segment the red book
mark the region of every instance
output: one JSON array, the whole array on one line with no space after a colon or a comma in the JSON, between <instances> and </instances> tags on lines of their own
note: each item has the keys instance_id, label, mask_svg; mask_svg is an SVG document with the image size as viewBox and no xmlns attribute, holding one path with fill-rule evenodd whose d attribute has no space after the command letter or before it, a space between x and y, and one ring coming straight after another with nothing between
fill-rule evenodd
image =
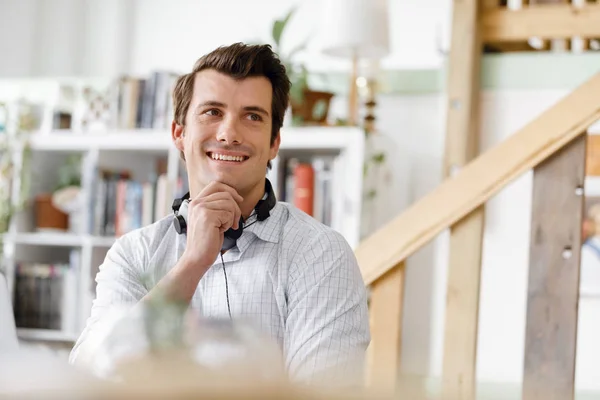
<instances>
[{"instance_id":1,"label":"red book","mask_svg":"<svg viewBox=\"0 0 600 400\"><path fill-rule=\"evenodd\" d=\"M294 169L294 204L295 206L309 215L313 216L314 194L314 170L311 164L303 163L298 163Z\"/></svg>"}]
</instances>

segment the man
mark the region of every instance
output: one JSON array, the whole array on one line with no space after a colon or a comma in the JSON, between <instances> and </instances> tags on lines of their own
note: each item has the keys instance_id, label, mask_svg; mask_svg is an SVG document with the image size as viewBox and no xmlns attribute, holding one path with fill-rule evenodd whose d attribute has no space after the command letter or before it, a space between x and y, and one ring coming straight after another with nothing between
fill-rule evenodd
<instances>
[{"instance_id":1,"label":"man","mask_svg":"<svg viewBox=\"0 0 600 400\"><path fill-rule=\"evenodd\" d=\"M88 357L93 348L88 338L103 326L102 318L112 306L135 304L153 297L159 290L173 298L186 302L203 317L250 319L280 345L289 376L295 381L311 383L337 377L349 380L361 380L364 355L370 339L366 292L353 251L341 235L290 205L274 201L267 217L260 220L255 209L259 201L269 198L266 170L277 155L281 139L280 131L288 104L290 85L285 69L269 46L238 44L219 48L199 59L191 72L178 78L173 94L174 118L171 129L173 143L181 152L188 174L190 192L183 223L186 232L178 233L172 215L121 237L109 251L97 277L97 294L87 326L72 351L71 362ZM240 223L243 227L242 236L228 246L223 234L240 229ZM150 284L142 282L141 276L151 276Z\"/></svg>"}]
</instances>

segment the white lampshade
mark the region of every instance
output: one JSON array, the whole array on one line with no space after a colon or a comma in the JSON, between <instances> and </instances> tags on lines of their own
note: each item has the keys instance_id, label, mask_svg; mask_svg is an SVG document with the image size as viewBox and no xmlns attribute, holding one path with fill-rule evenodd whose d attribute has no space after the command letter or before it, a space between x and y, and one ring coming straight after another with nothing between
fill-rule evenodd
<instances>
[{"instance_id":1,"label":"white lampshade","mask_svg":"<svg viewBox=\"0 0 600 400\"><path fill-rule=\"evenodd\" d=\"M388 0L324 0L324 4L319 39L321 51L325 54L340 57L350 58L352 57L376 59L386 56L389 51L388 14Z\"/></svg>"}]
</instances>

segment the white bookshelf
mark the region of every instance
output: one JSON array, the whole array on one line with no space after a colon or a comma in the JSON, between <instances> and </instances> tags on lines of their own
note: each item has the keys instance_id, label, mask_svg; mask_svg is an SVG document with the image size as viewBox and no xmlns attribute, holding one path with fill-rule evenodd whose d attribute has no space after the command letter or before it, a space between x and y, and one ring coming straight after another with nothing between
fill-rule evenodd
<instances>
[{"instance_id":1,"label":"white bookshelf","mask_svg":"<svg viewBox=\"0 0 600 400\"><path fill-rule=\"evenodd\" d=\"M31 233L22 232L5 235L5 241L20 245L25 245L67 247L83 246L83 236L75 233L47 232L35 232Z\"/></svg>"},{"instance_id":2,"label":"white bookshelf","mask_svg":"<svg viewBox=\"0 0 600 400\"><path fill-rule=\"evenodd\" d=\"M166 131L146 130L118 130L106 132L92 132L88 133L73 131L63 131L59 130L45 133L37 133L30 136L30 145L33 150L42 151L89 151L93 150L116 151L166 152L171 150L171 138L170 133Z\"/></svg>"},{"instance_id":3,"label":"white bookshelf","mask_svg":"<svg viewBox=\"0 0 600 400\"><path fill-rule=\"evenodd\" d=\"M61 331L59 330L39 329L17 328L17 335L19 339L31 341L58 342L74 342L77 340L77 336L75 334Z\"/></svg>"},{"instance_id":4,"label":"white bookshelf","mask_svg":"<svg viewBox=\"0 0 600 400\"><path fill-rule=\"evenodd\" d=\"M9 234L5 235L5 241L19 245L47 246L54 247L81 247L85 246L100 247L111 247L115 240L115 237L105 236L99 236L83 234L54 232L34 232L30 233L23 233Z\"/></svg>"},{"instance_id":5,"label":"white bookshelf","mask_svg":"<svg viewBox=\"0 0 600 400\"><path fill-rule=\"evenodd\" d=\"M167 159L167 174L170 190L164 199L169 206L173 200L173 187L184 166L167 130L114 130L103 132L61 131L44 130L27 136L27 140L30 145L36 178L32 183L30 197L50 189L57 167L67 155L75 153L81 155L82 192L86 201L90 200L93 181L91 177L99 166L132 169L132 179L142 176L159 157ZM70 319L75 320L72 327L59 330L19 329L18 334L23 340L54 341L74 341L83 328L91 307L95 274L107 251L114 242L116 238L91 235L85 224L77 232L35 231L32 210L27 208L13 219L9 232L4 237L4 251L6 275L12 292L14 288L16 264L21 261L45 262L56 257L66 257L72 249L78 252L79 267L76 280L76 304L68 311ZM360 240L360 227L362 203L362 180L365 145L363 130L351 127L314 127L298 128L286 127L282 132L280 155L306 154L323 154L335 156L333 179L334 190L331 197L333 214L331 226L342 234L354 248ZM279 156L267 176L278 191ZM88 222L90 210L86 207L81 218ZM20 183L17 179L13 188L18 191Z\"/></svg>"}]
</instances>

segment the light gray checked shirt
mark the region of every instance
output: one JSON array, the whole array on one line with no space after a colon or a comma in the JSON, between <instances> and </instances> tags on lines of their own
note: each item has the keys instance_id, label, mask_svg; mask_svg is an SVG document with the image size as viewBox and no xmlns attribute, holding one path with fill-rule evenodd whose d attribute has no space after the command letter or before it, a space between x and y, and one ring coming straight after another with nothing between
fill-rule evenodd
<instances>
[{"instance_id":1,"label":"light gray checked shirt","mask_svg":"<svg viewBox=\"0 0 600 400\"><path fill-rule=\"evenodd\" d=\"M238 318L249 319L278 343L282 352L286 369L291 379L299 382L312 383L336 370L338 376L355 383L362 381L365 354L370 338L366 290L353 251L342 235L286 203L278 202L267 219L247 226L234 247L223 255L227 277L231 314L234 321ZM76 364L83 359L89 359L96 346L106 316L113 307L136 304L162 279L175 264L185 249L186 236L177 234L172 223L173 216L168 216L151 225L124 235L109 250L96 278L97 290L90 317L71 353L70 361ZM219 256L200 281L191 302L191 307L204 317L229 318L224 274ZM145 285L141 276L150 276L150 283Z\"/></svg>"}]
</instances>

